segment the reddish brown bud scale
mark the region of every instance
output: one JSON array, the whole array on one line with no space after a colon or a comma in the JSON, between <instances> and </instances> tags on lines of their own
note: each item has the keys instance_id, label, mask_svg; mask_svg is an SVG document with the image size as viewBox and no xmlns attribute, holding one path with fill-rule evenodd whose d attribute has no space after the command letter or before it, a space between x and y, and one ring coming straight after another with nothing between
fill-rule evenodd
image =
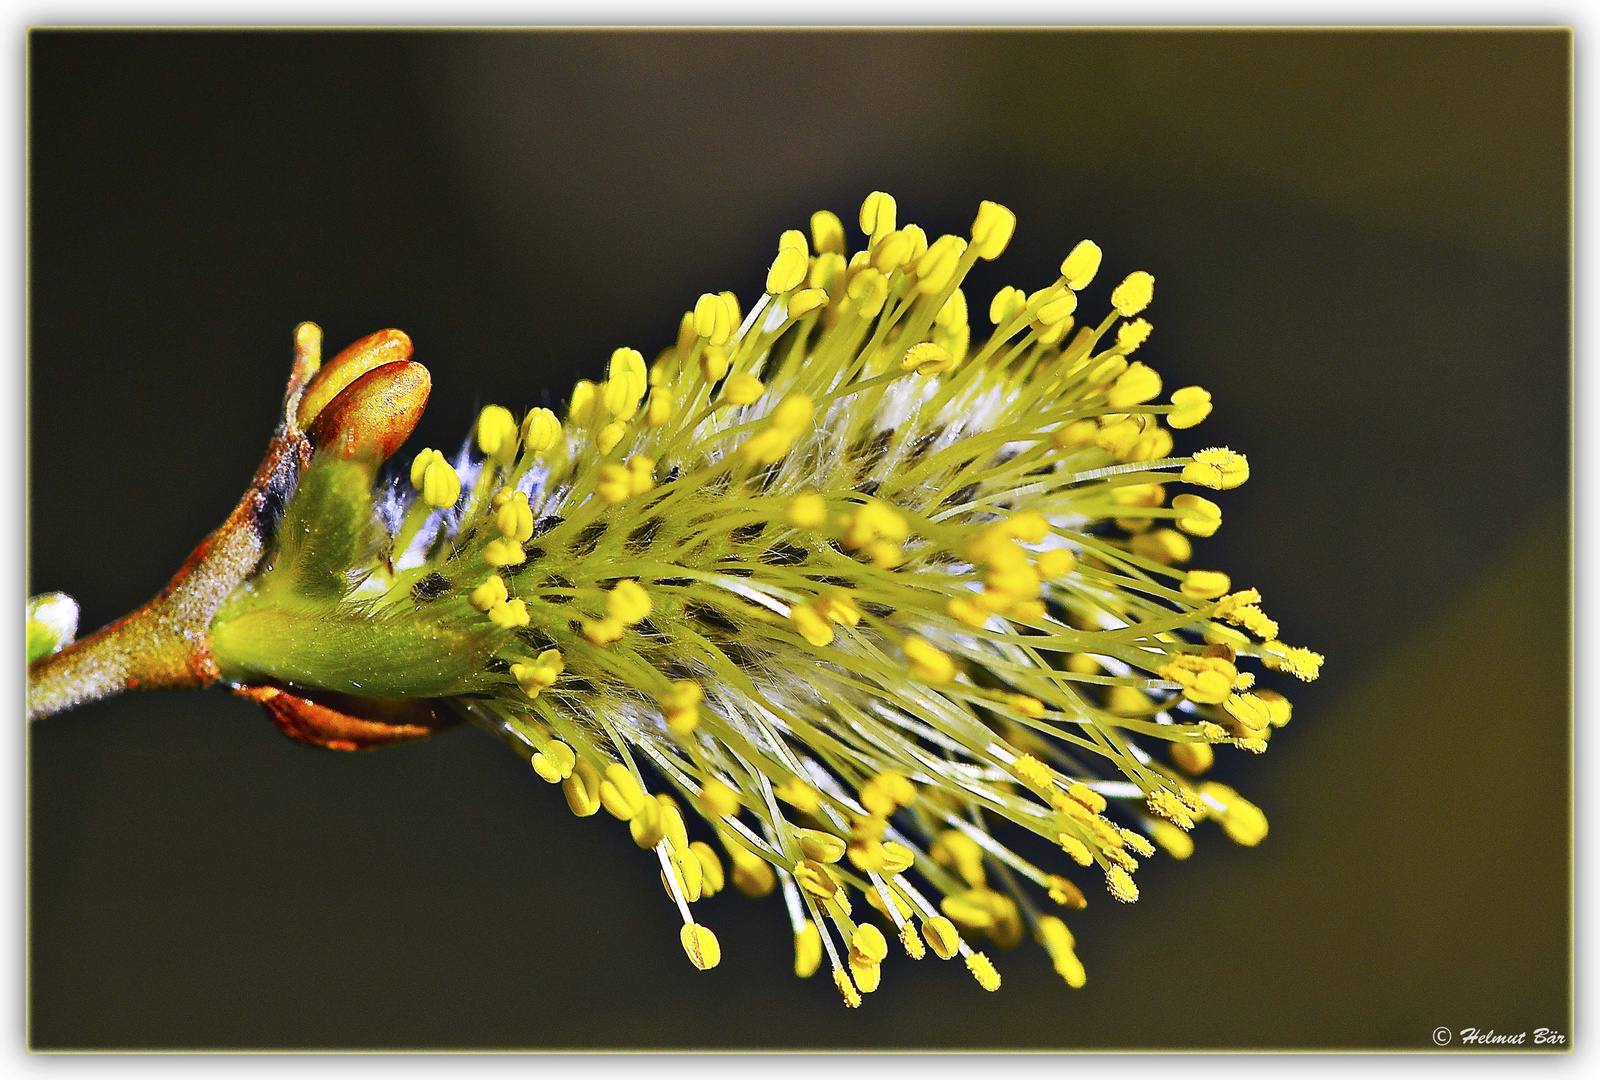
<instances>
[{"instance_id":1,"label":"reddish brown bud scale","mask_svg":"<svg viewBox=\"0 0 1600 1080\"><path fill-rule=\"evenodd\" d=\"M302 430L308 428L328 405L348 387L366 374L381 366L409 359L414 348L408 335L397 329L385 329L367 336L348 346L320 368L306 387L296 411L296 422Z\"/></svg>"},{"instance_id":2,"label":"reddish brown bud scale","mask_svg":"<svg viewBox=\"0 0 1600 1080\"><path fill-rule=\"evenodd\" d=\"M320 411L308 434L317 448L331 450L346 457L373 456L380 462L391 456L410 435L424 411L431 388L430 374L422 364L401 360L369 370L347 386Z\"/></svg>"},{"instance_id":3,"label":"reddish brown bud scale","mask_svg":"<svg viewBox=\"0 0 1600 1080\"><path fill-rule=\"evenodd\" d=\"M235 693L260 703L278 730L299 741L333 750L351 751L371 749L427 738L437 730L454 726L461 721L425 701L387 701L367 700L336 694L321 695L328 701L313 700L270 686L237 687Z\"/></svg>"}]
</instances>

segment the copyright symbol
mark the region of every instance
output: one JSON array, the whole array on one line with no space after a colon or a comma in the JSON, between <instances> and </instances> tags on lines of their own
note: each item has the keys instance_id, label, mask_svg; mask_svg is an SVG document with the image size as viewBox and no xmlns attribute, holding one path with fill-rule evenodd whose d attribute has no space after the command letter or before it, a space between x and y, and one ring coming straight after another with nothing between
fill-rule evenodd
<instances>
[{"instance_id":1,"label":"copyright symbol","mask_svg":"<svg viewBox=\"0 0 1600 1080\"><path fill-rule=\"evenodd\" d=\"M1433 1041L1440 1046L1445 1046L1450 1043L1452 1036L1451 1030L1446 1027L1441 1026L1434 1029L1432 1035Z\"/></svg>"}]
</instances>

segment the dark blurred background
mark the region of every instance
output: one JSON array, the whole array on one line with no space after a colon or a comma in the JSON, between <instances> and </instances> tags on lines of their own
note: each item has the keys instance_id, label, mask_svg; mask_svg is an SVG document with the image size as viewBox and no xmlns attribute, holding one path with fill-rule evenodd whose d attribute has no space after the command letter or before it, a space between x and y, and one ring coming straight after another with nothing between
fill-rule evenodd
<instances>
[{"instance_id":1,"label":"dark blurred background","mask_svg":"<svg viewBox=\"0 0 1600 1080\"><path fill-rule=\"evenodd\" d=\"M1260 587L1289 638L1329 657L1264 759L1227 751L1216 772L1267 809L1272 835L1246 850L1204 827L1191 861L1153 860L1130 908L1097 891L1073 925L1090 982L1071 992L1032 945L998 957L1006 985L986 996L958 966L889 960L882 989L850 1013L825 978L795 980L783 904L726 893L698 909L723 940L722 966L699 975L685 961L656 870L609 819L574 820L557 792L477 730L362 756L319 752L281 738L252 705L219 692L124 696L29 729L29 1029L34 1047L1427 1047L1433 1027L1571 1030L1569 611L1569 33L1527 32L163 33L34 31L30 37L30 591L69 590L91 630L150 597L235 502L261 455L280 404L295 323L319 321L331 351L379 327L405 328L434 377L433 401L412 445L457 446L480 403L552 404L624 343L654 356L702 290L757 294L778 233L826 206L850 222L864 193L882 187L929 233L965 231L980 198L1006 203L1021 220L1012 248L970 282L976 319L1000 284L1042 287L1078 238L1094 237L1108 260L1088 309L1132 268L1156 274L1155 335L1143 354L1174 387L1199 381L1216 395L1216 414L1180 446L1230 445L1251 455L1252 482L1222 499L1228 523L1196 559Z\"/></svg>"}]
</instances>

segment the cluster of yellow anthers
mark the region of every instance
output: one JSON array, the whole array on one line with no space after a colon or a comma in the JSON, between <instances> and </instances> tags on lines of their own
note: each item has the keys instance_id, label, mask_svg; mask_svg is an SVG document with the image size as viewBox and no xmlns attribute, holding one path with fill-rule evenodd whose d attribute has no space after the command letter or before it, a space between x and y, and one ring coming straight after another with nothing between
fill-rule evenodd
<instances>
[{"instance_id":1,"label":"cluster of yellow anthers","mask_svg":"<svg viewBox=\"0 0 1600 1080\"><path fill-rule=\"evenodd\" d=\"M1186 829L1212 818L1238 843L1257 844L1268 828L1260 810L1227 786L1201 781L1219 744L1260 752L1291 713L1288 701L1239 667L1244 657L1309 681L1322 657L1281 643L1254 590L1234 591L1226 573L1185 569L1193 537L1217 530L1220 506L1194 493L1167 499L1169 482L1227 491L1248 478L1246 458L1222 447L1174 457L1172 429L1194 428L1212 409L1206 390L1185 386L1160 404L1161 377L1130 355L1150 337L1151 274L1132 272L1111 293L1112 312L1097 324L1075 324L1078 294L1098 272L1102 252L1087 240L1071 249L1057 281L1033 293L1005 287L988 306L994 332L973 347L963 275L1007 246L1016 220L1004 207L984 202L967 239L898 225L894 199L874 192L859 211L866 246L849 253L842 222L826 211L782 237L762 295L746 314L732 293L702 295L653 364L626 347L613 354L604 383L579 382L564 416L487 407L476 425L477 449L453 465L432 449L417 455L393 547L414 605L464 603L507 633L490 664L502 682L462 706L522 752L580 816L606 810L656 855L694 964L716 965L720 947L688 906L731 882L753 897L781 888L794 924L797 974L812 975L825 956L849 1005L877 987L891 934L910 957L960 955L985 990L1000 985L994 966L969 938L1011 947L1030 930L1071 986L1085 981L1067 925L1038 908L1029 886L1068 910L1086 905L1079 886L1027 859L994 829L1002 820L1058 846L1078 867L1098 869L1116 899L1135 900L1134 869L1159 846L1180 859L1193 850ZM689 840L682 805L698 811L717 845ZM852 897L863 897L880 921L863 921Z\"/></svg>"}]
</instances>

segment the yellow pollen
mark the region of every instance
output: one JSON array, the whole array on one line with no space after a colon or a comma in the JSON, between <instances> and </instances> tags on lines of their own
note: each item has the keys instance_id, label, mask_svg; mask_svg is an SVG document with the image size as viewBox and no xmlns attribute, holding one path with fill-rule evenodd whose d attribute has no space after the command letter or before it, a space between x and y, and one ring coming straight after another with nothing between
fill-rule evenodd
<instances>
[{"instance_id":1,"label":"yellow pollen","mask_svg":"<svg viewBox=\"0 0 1600 1080\"><path fill-rule=\"evenodd\" d=\"M1113 306L1125 317L1136 315L1148 305L1153 297L1154 277L1145 271L1135 271L1113 290L1110 300Z\"/></svg>"},{"instance_id":2,"label":"yellow pollen","mask_svg":"<svg viewBox=\"0 0 1600 1080\"><path fill-rule=\"evenodd\" d=\"M1107 802L1105 798L1088 786L1078 782L1072 782L1066 789L1067 796L1095 814L1100 814L1107 808Z\"/></svg>"},{"instance_id":3,"label":"yellow pollen","mask_svg":"<svg viewBox=\"0 0 1600 1080\"><path fill-rule=\"evenodd\" d=\"M971 230L972 245L980 259L993 260L1003 252L1014 233L1016 218L1013 212L1000 204L985 200L981 203Z\"/></svg>"},{"instance_id":4,"label":"yellow pollen","mask_svg":"<svg viewBox=\"0 0 1600 1080\"><path fill-rule=\"evenodd\" d=\"M497 575L492 575L468 594L469 603L478 610L486 613L509 598L505 582Z\"/></svg>"},{"instance_id":5,"label":"yellow pollen","mask_svg":"<svg viewBox=\"0 0 1600 1080\"><path fill-rule=\"evenodd\" d=\"M1054 788L1054 775L1050 769L1031 755L1023 753L1011 767L1015 774L1026 783L1036 788L1047 790ZM1039 716L1044 712L1040 703ZM1034 702L1038 699L1028 699Z\"/></svg>"},{"instance_id":6,"label":"yellow pollen","mask_svg":"<svg viewBox=\"0 0 1600 1080\"><path fill-rule=\"evenodd\" d=\"M841 968L835 968L834 973L835 982L848 1008L858 1008L861 1004L861 998L860 993L851 981L850 976Z\"/></svg>"},{"instance_id":7,"label":"yellow pollen","mask_svg":"<svg viewBox=\"0 0 1600 1080\"><path fill-rule=\"evenodd\" d=\"M1116 336L1116 350L1123 355L1133 352L1149 338L1153 328L1149 322L1141 318L1124 324L1118 328Z\"/></svg>"},{"instance_id":8,"label":"yellow pollen","mask_svg":"<svg viewBox=\"0 0 1600 1080\"><path fill-rule=\"evenodd\" d=\"M1197 452L1192 461L1185 465L1181 478L1186 482L1218 490L1224 490L1238 487L1249 478L1248 460L1243 455L1225 448L1211 448Z\"/></svg>"},{"instance_id":9,"label":"yellow pollen","mask_svg":"<svg viewBox=\"0 0 1600 1080\"><path fill-rule=\"evenodd\" d=\"M482 410L478 419L476 432L478 446L485 455L502 465L509 465L515 458L518 447L519 429L511 413L502 406L489 405Z\"/></svg>"},{"instance_id":10,"label":"yellow pollen","mask_svg":"<svg viewBox=\"0 0 1600 1080\"><path fill-rule=\"evenodd\" d=\"M1238 674L1236 667L1221 657L1181 655L1159 668L1157 674L1176 683L1182 688L1184 696L1200 704L1221 704L1230 694Z\"/></svg>"},{"instance_id":11,"label":"yellow pollen","mask_svg":"<svg viewBox=\"0 0 1600 1080\"><path fill-rule=\"evenodd\" d=\"M1131 903L1138 899L1138 889L1127 869L1120 865L1112 865L1106 872L1107 887L1114 897L1120 902Z\"/></svg>"},{"instance_id":12,"label":"yellow pollen","mask_svg":"<svg viewBox=\"0 0 1600 1080\"><path fill-rule=\"evenodd\" d=\"M1271 668L1284 670L1305 682L1313 681L1317 678L1324 659L1322 655L1306 649L1290 647L1276 641L1270 641L1263 644L1261 653L1262 663Z\"/></svg>"},{"instance_id":13,"label":"yellow pollen","mask_svg":"<svg viewBox=\"0 0 1600 1080\"><path fill-rule=\"evenodd\" d=\"M1102 259L1101 249L1092 241L1084 240L1075 245L1060 267L1060 271L1069 288L1080 291L1089 284L1098 270Z\"/></svg>"},{"instance_id":14,"label":"yellow pollen","mask_svg":"<svg viewBox=\"0 0 1600 1080\"><path fill-rule=\"evenodd\" d=\"M1058 833L1057 840L1058 844L1078 865L1088 867L1093 861L1093 857L1087 846L1079 839L1066 832Z\"/></svg>"},{"instance_id":15,"label":"yellow pollen","mask_svg":"<svg viewBox=\"0 0 1600 1080\"><path fill-rule=\"evenodd\" d=\"M920 960L926 956L926 947L911 922L907 921L900 926L899 935L900 941L907 956L914 960Z\"/></svg>"},{"instance_id":16,"label":"yellow pollen","mask_svg":"<svg viewBox=\"0 0 1600 1080\"><path fill-rule=\"evenodd\" d=\"M1000 976L987 956L981 952L973 952L966 957L966 965L978 983L985 991L992 992L997 991L1001 984Z\"/></svg>"}]
</instances>

